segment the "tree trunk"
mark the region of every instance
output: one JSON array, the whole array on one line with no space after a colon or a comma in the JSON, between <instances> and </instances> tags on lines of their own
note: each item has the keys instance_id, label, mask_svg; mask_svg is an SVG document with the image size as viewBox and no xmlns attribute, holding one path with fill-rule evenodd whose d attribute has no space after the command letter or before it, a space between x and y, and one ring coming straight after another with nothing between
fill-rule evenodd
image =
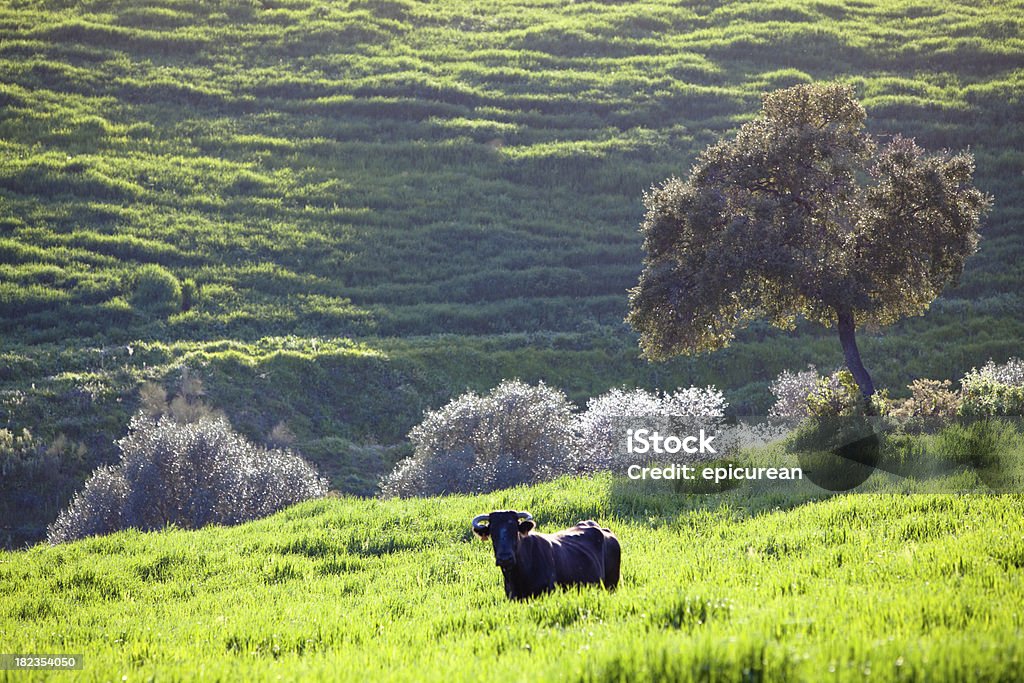
<instances>
[{"instance_id":1,"label":"tree trunk","mask_svg":"<svg viewBox=\"0 0 1024 683\"><path fill-rule=\"evenodd\" d=\"M847 367L852 374L869 406L871 398L876 391L870 376L861 360L855 337L855 321L852 311L846 310L837 310L837 325L839 336L843 350Z\"/></svg>"}]
</instances>

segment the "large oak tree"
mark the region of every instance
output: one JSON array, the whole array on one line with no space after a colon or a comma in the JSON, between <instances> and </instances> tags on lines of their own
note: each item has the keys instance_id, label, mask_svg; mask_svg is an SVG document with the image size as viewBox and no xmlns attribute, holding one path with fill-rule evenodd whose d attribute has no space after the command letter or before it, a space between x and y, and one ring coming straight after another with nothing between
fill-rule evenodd
<instances>
[{"instance_id":1,"label":"large oak tree","mask_svg":"<svg viewBox=\"0 0 1024 683\"><path fill-rule=\"evenodd\" d=\"M686 180L671 178L645 195L646 217L641 227L646 255L639 283L630 293L629 323L639 332L642 351L651 360L725 347L750 320L766 319L778 327L791 328L799 316L837 329L848 367L866 398L874 393L874 385L860 358L854 333L859 326L889 324L902 317L923 313L946 285L956 280L978 243L978 227L991 199L973 186L973 157L968 153L926 153L911 139L895 137L882 146L865 131L865 111L847 85L812 83L766 94L761 113L730 138L704 149Z\"/></svg>"}]
</instances>

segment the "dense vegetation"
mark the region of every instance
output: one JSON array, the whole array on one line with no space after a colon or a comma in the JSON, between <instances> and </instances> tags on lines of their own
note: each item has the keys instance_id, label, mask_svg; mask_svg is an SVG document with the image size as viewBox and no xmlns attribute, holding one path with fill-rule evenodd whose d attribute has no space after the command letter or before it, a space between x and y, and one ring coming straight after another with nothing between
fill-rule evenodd
<instances>
[{"instance_id":1,"label":"dense vegetation","mask_svg":"<svg viewBox=\"0 0 1024 683\"><path fill-rule=\"evenodd\" d=\"M257 447L235 433L223 416L204 415L186 424L169 415L157 417L141 412L131 421L129 434L119 442L120 460L115 466L98 467L69 505L48 529L47 541L55 544L129 528L141 530L159 530L169 526L192 529L214 524L230 525L258 519L296 503L327 495L327 482L301 457L289 451Z\"/></svg>"},{"instance_id":2,"label":"dense vegetation","mask_svg":"<svg viewBox=\"0 0 1024 683\"><path fill-rule=\"evenodd\" d=\"M599 478L558 482L480 496L379 501L351 499L314 501L244 526L143 534L133 531L57 546L0 555L0 638L11 651L68 652L85 656L80 680L192 680L196 677L229 680L556 680L579 681L712 680L1014 680L1020 675L1020 604L1024 603L1024 503L1019 496L911 494L914 483L894 484L898 493L848 495L792 507L792 503L816 497L806 490L760 494L744 488L713 496L678 496L648 493ZM528 509L547 532L590 517L610 526L623 543L623 579L614 594L595 588L554 593L522 604L506 600L490 545L473 540L468 521L476 514L504 508Z\"/></svg>"},{"instance_id":3,"label":"dense vegetation","mask_svg":"<svg viewBox=\"0 0 1024 683\"><path fill-rule=\"evenodd\" d=\"M967 374L955 393L949 381L919 380L909 386L911 397L894 401L881 391L867 405L849 369L821 377L815 370L781 373L771 387L776 399L768 417L726 422L727 401L715 387L681 389L671 393L615 389L589 400L581 411L556 388L507 379L484 396L468 391L438 410L428 411L408 435L414 450L378 483L382 498L483 493L570 476L606 473L622 476L640 468L673 464L715 468L779 467L779 455L797 459L817 486L829 491L845 491L860 485L878 469L898 476L934 479L965 467L982 480L988 492L1019 493L1024 482L1024 442L1019 417L1024 414L1024 361L1014 358L1004 365L988 364ZM143 407L130 422L128 435L117 442L121 459L115 466L99 466L48 530L47 541L56 544L130 528L145 531L174 527L194 529L213 524L236 524L261 518L290 505L328 494L327 482L301 457L289 450L260 448L235 432L222 412L211 409L202 398L202 382L186 376L183 392L170 400L160 386L147 383L141 390ZM24 476L69 455L66 447L33 453L30 434L0 430L1 495L17 500L25 496ZM633 433L670 436L680 442L666 451L645 442L632 449ZM726 490L734 486L717 478L708 490L706 481L680 482L677 491L693 493ZM268 437L274 444L288 444L295 436L281 424ZM68 483L65 477L41 477L41 488L56 481Z\"/></svg>"},{"instance_id":4,"label":"dense vegetation","mask_svg":"<svg viewBox=\"0 0 1024 683\"><path fill-rule=\"evenodd\" d=\"M15 0L0 5L0 429L7 429L47 462L31 471L60 479L41 488L26 474L24 500L4 499L5 506L43 510L2 530L4 543L36 538L95 464L113 461L144 380L157 380L176 392L184 364L203 376L209 396L249 438L265 441L282 422L294 436L294 446L322 466L335 487L364 494L409 448L397 444L423 414L468 388L485 391L505 378L544 379L578 402L619 384L666 388L713 383L724 389L735 412L766 412L769 383L782 368L834 368L842 359L832 340L801 324L798 340L756 324L732 348L713 356L648 366L621 321L640 267L641 192L671 174L685 174L696 152L755 113L762 91L813 80L838 79L853 86L868 111L873 135L905 133L929 148L972 148L979 186L997 199L963 279L921 317L861 338L861 350L879 385L899 389L918 377L955 378L972 366L1018 353L1024 327L1021 316L1024 131L1021 15L1015 2L922 4L873 1L596 3L363 0L347 1Z\"/></svg>"}]
</instances>

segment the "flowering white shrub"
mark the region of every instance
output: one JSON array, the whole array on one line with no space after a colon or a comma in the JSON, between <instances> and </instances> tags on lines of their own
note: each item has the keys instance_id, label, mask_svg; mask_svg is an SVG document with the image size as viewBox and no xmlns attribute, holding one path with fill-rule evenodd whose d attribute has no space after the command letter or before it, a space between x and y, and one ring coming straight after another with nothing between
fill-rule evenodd
<instances>
[{"instance_id":1,"label":"flowering white shrub","mask_svg":"<svg viewBox=\"0 0 1024 683\"><path fill-rule=\"evenodd\" d=\"M129 491L129 486L120 467L102 466L97 468L86 482L84 488L75 495L67 509L61 512L57 519L48 529L48 539L50 543L55 544L66 542L89 536L109 534L124 528L123 519L124 504Z\"/></svg>"},{"instance_id":2,"label":"flowering white shrub","mask_svg":"<svg viewBox=\"0 0 1024 683\"><path fill-rule=\"evenodd\" d=\"M728 405L722 393L711 385L705 388L693 387L686 389L677 389L674 393L664 395L663 401L667 415L680 418L689 418L693 425L706 425L708 420L712 420L716 423L724 418L725 410Z\"/></svg>"},{"instance_id":3,"label":"flowering white shrub","mask_svg":"<svg viewBox=\"0 0 1024 683\"><path fill-rule=\"evenodd\" d=\"M965 375L961 381L961 403L958 411L964 417L1015 416L1024 415L1024 361L1015 357L1000 365L990 361L980 369L973 369Z\"/></svg>"},{"instance_id":4,"label":"flowering white shrub","mask_svg":"<svg viewBox=\"0 0 1024 683\"><path fill-rule=\"evenodd\" d=\"M797 372L783 370L769 388L777 400L767 415L771 421L777 420L791 427L809 417L833 417L857 414L864 406L860 392L850 372L843 367L828 375L820 375L812 364L806 370Z\"/></svg>"},{"instance_id":5,"label":"flowering white shrub","mask_svg":"<svg viewBox=\"0 0 1024 683\"><path fill-rule=\"evenodd\" d=\"M807 370L795 372L783 370L771 385L770 389L776 400L768 415L770 418L799 421L809 416L808 398L817 388L821 378L814 365L809 365Z\"/></svg>"},{"instance_id":6,"label":"flowering white shrub","mask_svg":"<svg viewBox=\"0 0 1024 683\"><path fill-rule=\"evenodd\" d=\"M722 393L713 387L692 387L661 395L641 389L628 390L614 389L587 402L587 409L574 420L574 430L577 436L576 467L577 472L592 472L604 470L622 471L638 460L627 451L626 441L628 430L645 428L679 436L697 432L701 427L709 432L719 430L727 404Z\"/></svg>"},{"instance_id":7,"label":"flowering white shrub","mask_svg":"<svg viewBox=\"0 0 1024 683\"><path fill-rule=\"evenodd\" d=\"M116 466L99 468L49 529L48 540L54 544L125 528L156 529L172 524L185 528L196 528L209 524L235 524L263 517L296 502L326 495L327 483L308 462L290 451L270 450L252 444L233 431L225 418L208 416L186 425L167 416L155 420L140 412L130 423L128 435L118 443L122 458Z\"/></svg>"},{"instance_id":8,"label":"flowering white shrub","mask_svg":"<svg viewBox=\"0 0 1024 683\"><path fill-rule=\"evenodd\" d=\"M997 383L1009 386L1018 387L1024 386L1024 360L1013 356L1005 364L999 365L990 360L979 370L974 369L965 376L965 380L970 377L977 375L990 379Z\"/></svg>"},{"instance_id":9,"label":"flowering white shrub","mask_svg":"<svg viewBox=\"0 0 1024 683\"><path fill-rule=\"evenodd\" d=\"M394 471L382 480L381 492L384 497L481 492L549 479L572 470L573 437L570 427L573 408L562 392L543 383L533 386L517 380L503 382L484 397L469 391L438 410L426 412L423 421L412 430L409 435L415 446L414 454L398 464Z\"/></svg>"},{"instance_id":10,"label":"flowering white shrub","mask_svg":"<svg viewBox=\"0 0 1024 683\"><path fill-rule=\"evenodd\" d=\"M615 388L604 394L589 400L585 411L574 420L574 430L578 438L576 454L576 469L580 472L593 472L612 469L618 462L625 450L624 440L628 429L638 421L653 417L662 417L664 413L664 402L655 394L642 389L627 390Z\"/></svg>"}]
</instances>

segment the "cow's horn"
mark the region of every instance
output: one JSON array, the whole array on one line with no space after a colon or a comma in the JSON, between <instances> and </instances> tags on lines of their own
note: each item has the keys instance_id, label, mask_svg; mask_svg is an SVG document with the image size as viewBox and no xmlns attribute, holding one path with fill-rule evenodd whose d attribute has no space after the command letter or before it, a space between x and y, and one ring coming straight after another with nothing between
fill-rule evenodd
<instances>
[{"instance_id":1,"label":"cow's horn","mask_svg":"<svg viewBox=\"0 0 1024 683\"><path fill-rule=\"evenodd\" d=\"M489 525L489 514L482 514L473 518L472 523L473 528L477 530L485 530L487 527L480 522L487 520Z\"/></svg>"},{"instance_id":2,"label":"cow's horn","mask_svg":"<svg viewBox=\"0 0 1024 683\"><path fill-rule=\"evenodd\" d=\"M534 520L533 519L532 515L528 512L518 512L517 515L517 519L532 520Z\"/></svg>"}]
</instances>

